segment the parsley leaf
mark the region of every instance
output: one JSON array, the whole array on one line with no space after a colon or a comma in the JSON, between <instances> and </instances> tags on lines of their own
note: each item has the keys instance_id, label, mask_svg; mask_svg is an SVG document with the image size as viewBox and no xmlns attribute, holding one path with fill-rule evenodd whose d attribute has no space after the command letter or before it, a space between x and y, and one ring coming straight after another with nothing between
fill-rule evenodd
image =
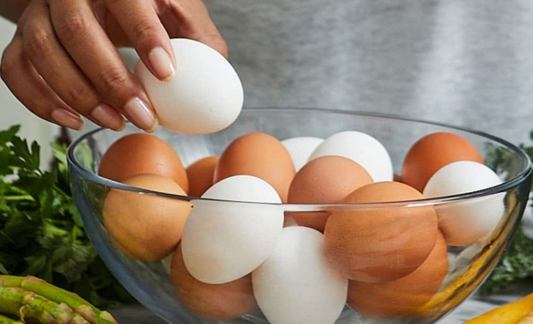
<instances>
[{"instance_id":1,"label":"parsley leaf","mask_svg":"<svg viewBox=\"0 0 533 324\"><path fill-rule=\"evenodd\" d=\"M516 230L500 260L491 273L479 289L480 294L486 295L498 292L506 289L509 285L529 279L533 279L533 238L527 236L525 232L522 223ZM503 165L507 170L514 167L512 159L510 157L510 152L505 149L498 147L488 145L487 149L486 164L498 172ZM519 146L533 161L533 146L521 144ZM533 142L533 130L530 134L530 138ZM533 185L531 190L533 191Z\"/></svg>"},{"instance_id":2,"label":"parsley leaf","mask_svg":"<svg viewBox=\"0 0 533 324\"><path fill-rule=\"evenodd\" d=\"M110 303L123 302L134 302L133 298L122 287L99 258L84 230L82 221L73 200L70 190L70 183L66 159L66 145L59 143L51 143L54 156L54 167L49 170L41 170L40 165L40 145L36 142L28 143L28 141L17 136L20 126L16 125L0 132L0 274L33 275L45 279L50 283L78 294L98 307L107 307Z\"/></svg>"},{"instance_id":3,"label":"parsley leaf","mask_svg":"<svg viewBox=\"0 0 533 324\"><path fill-rule=\"evenodd\" d=\"M479 290L482 295L486 295L504 290L512 284L524 280L533 278L533 240L526 235L521 227L515 232L515 233L509 245L503 255L500 261L493 270L488 278Z\"/></svg>"}]
</instances>

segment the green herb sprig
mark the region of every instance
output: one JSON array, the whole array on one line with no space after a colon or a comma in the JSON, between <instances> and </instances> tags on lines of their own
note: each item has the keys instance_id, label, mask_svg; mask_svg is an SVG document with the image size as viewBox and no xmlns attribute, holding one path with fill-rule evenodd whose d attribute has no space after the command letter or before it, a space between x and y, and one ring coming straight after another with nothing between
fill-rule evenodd
<instances>
[{"instance_id":1,"label":"green herb sprig","mask_svg":"<svg viewBox=\"0 0 533 324\"><path fill-rule=\"evenodd\" d=\"M40 145L36 142L29 143L17 135L20 129L18 125L0 132L0 274L18 275L22 276L31 275L42 278L48 282L75 293L88 300L96 306L106 307L115 302L130 302L134 300L112 275L98 256L83 228L82 221L71 196L66 159L66 145L57 143L51 145L55 159L55 167L46 170L40 169Z\"/></svg>"},{"instance_id":2,"label":"green herb sprig","mask_svg":"<svg viewBox=\"0 0 533 324\"><path fill-rule=\"evenodd\" d=\"M483 295L490 295L504 290L513 284L522 281L533 279L533 238L529 237L525 232L522 223L513 236L502 257L489 276L482 285L478 291ZM499 166L505 166L506 170L513 161L509 157L509 152L495 147L487 150L486 163L491 167L496 169ZM532 144L519 144L519 146L533 161L533 130L529 135ZM533 205L532 200L529 201Z\"/></svg>"}]
</instances>

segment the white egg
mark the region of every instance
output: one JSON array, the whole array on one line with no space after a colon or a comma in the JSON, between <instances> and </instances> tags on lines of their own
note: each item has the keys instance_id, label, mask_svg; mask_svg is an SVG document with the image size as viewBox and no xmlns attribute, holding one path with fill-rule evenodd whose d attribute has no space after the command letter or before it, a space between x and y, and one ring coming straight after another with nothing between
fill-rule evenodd
<instances>
[{"instance_id":1,"label":"white egg","mask_svg":"<svg viewBox=\"0 0 533 324\"><path fill-rule=\"evenodd\" d=\"M323 139L315 137L309 137L303 136L301 137L295 137L286 139L281 141L289 153L293 162L296 171L298 171L305 165L309 158L311 154L323 141Z\"/></svg>"},{"instance_id":2,"label":"white egg","mask_svg":"<svg viewBox=\"0 0 533 324\"><path fill-rule=\"evenodd\" d=\"M212 48L200 42L182 38L171 39L177 65L175 74L169 79L161 81L151 74L142 61L138 62L134 72L148 95L158 116L160 125L172 131L188 134L206 134L216 132L227 127L236 120L243 106L243 87L238 74L226 58Z\"/></svg>"},{"instance_id":3,"label":"white egg","mask_svg":"<svg viewBox=\"0 0 533 324\"><path fill-rule=\"evenodd\" d=\"M280 205L281 199L273 187L265 181L256 177L245 175L237 175L222 180L216 183L203 194L202 198L232 200L237 201L270 203L263 205L244 203L221 202L206 200L193 200L193 208L185 224L181 243L184 263L191 275L198 280L210 284L217 284L226 283L240 278L250 273L262 263L273 250L282 230L284 221L284 214Z\"/></svg>"},{"instance_id":4,"label":"white egg","mask_svg":"<svg viewBox=\"0 0 533 324\"><path fill-rule=\"evenodd\" d=\"M308 161L322 156L333 155L342 156L353 160L365 168L375 182L382 181L391 181L393 178L393 168L390 156L386 148L375 138L365 133L356 131L344 131L332 135L324 140L313 152Z\"/></svg>"},{"instance_id":5,"label":"white egg","mask_svg":"<svg viewBox=\"0 0 533 324\"><path fill-rule=\"evenodd\" d=\"M347 298L348 280L335 270L327 260L324 253L324 239L323 234L311 228L294 226L284 228L273 252L258 269L252 272L252 282L254 295L261 310L270 323L297 324L323 324L334 323L340 315L346 303Z\"/></svg>"},{"instance_id":6,"label":"white egg","mask_svg":"<svg viewBox=\"0 0 533 324\"><path fill-rule=\"evenodd\" d=\"M492 232L500 221L505 211L504 192L483 197L466 199L451 203L447 203L435 206L440 228L448 244L455 246L463 246L474 243ZM457 161L444 166L435 173L428 181L423 192L424 196L431 198L458 194L476 191L492 187L503 182L496 173L488 167L481 163L469 161Z\"/></svg>"},{"instance_id":7,"label":"white egg","mask_svg":"<svg viewBox=\"0 0 533 324\"><path fill-rule=\"evenodd\" d=\"M289 215L285 215L284 223L284 227L294 226L298 226L298 225L296 221L293 216Z\"/></svg>"}]
</instances>

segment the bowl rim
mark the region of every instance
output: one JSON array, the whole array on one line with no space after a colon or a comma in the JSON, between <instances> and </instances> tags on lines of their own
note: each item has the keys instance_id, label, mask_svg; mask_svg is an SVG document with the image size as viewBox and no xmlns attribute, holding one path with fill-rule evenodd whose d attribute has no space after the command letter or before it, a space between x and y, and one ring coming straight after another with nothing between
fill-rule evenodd
<instances>
[{"instance_id":1,"label":"bowl rim","mask_svg":"<svg viewBox=\"0 0 533 324\"><path fill-rule=\"evenodd\" d=\"M512 188L517 186L527 179L533 172L533 163L527 154L517 146L506 140L488 133L474 129L426 119L407 117L394 114L363 111L319 108L277 107L243 107L242 112L274 112L279 110L298 112L316 112L330 114L337 114L378 118L393 119L443 127L480 136L498 143L513 151L517 156L521 157L524 167L516 176L495 186L473 191L451 195L419 199L383 202L311 204L296 203L276 203L254 202L179 195L135 187L102 177L86 169L77 161L74 152L80 143L96 133L108 130L108 129L100 127L84 134L77 138L68 146L66 158L70 172L75 172L85 179L106 187L138 193L147 194L186 201L241 204L246 205L282 206L288 210L295 210L304 212L317 211L334 208L368 208L391 207L417 207L438 205L458 201L484 197L505 192Z\"/></svg>"}]
</instances>

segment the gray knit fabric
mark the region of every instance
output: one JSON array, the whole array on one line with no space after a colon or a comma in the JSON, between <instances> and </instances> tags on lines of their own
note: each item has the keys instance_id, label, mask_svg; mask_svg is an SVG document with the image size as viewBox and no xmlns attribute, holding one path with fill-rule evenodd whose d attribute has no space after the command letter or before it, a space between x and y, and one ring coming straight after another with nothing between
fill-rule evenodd
<instances>
[{"instance_id":1,"label":"gray knit fabric","mask_svg":"<svg viewBox=\"0 0 533 324\"><path fill-rule=\"evenodd\" d=\"M493 133L515 143L527 141L529 132L533 127L533 0L354 0L348 1L328 0L205 0L211 15L229 45L230 60L237 70L244 84L246 106L313 107L383 112L450 123Z\"/></svg>"}]
</instances>

